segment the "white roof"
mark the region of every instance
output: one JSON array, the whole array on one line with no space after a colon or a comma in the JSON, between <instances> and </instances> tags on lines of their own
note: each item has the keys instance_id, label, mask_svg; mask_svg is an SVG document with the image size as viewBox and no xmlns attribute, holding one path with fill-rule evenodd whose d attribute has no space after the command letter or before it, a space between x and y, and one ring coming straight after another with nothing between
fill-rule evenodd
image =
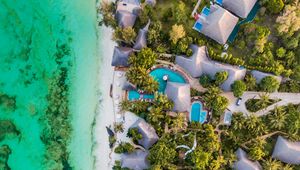
<instances>
[{"instance_id":1,"label":"white roof","mask_svg":"<svg viewBox=\"0 0 300 170\"><path fill-rule=\"evenodd\" d=\"M256 82L259 83L260 83L260 81L264 78L268 76L271 76L278 80L278 82L281 82L282 81L282 77L281 76L277 76L273 74L263 72L255 70L253 70L252 72L251 70L251 74L254 75L252 76L256 78Z\"/></svg>"},{"instance_id":2,"label":"white roof","mask_svg":"<svg viewBox=\"0 0 300 170\"><path fill-rule=\"evenodd\" d=\"M239 170L260 170L262 169L260 165L257 161L255 162L248 159L247 156L246 152L244 151L240 148L236 151L237 160L234 164L234 166L233 164L234 169Z\"/></svg>"},{"instance_id":3,"label":"white roof","mask_svg":"<svg viewBox=\"0 0 300 170\"><path fill-rule=\"evenodd\" d=\"M235 27L239 19L235 16L223 8L215 4L210 6L210 14L206 17L200 17L200 23L202 23L202 28L200 32L209 37L213 39L221 44L225 44L230 35Z\"/></svg>"},{"instance_id":4,"label":"white roof","mask_svg":"<svg viewBox=\"0 0 300 170\"><path fill-rule=\"evenodd\" d=\"M155 129L149 124L142 119L138 119L134 124L132 127L137 127L139 131L139 133L141 133L143 137L142 139L138 141L140 145L142 145L145 149L149 149L151 146L157 142L159 138L157 134L156 133Z\"/></svg>"},{"instance_id":5,"label":"white roof","mask_svg":"<svg viewBox=\"0 0 300 170\"><path fill-rule=\"evenodd\" d=\"M174 106L173 111L184 112L184 111L188 111L190 108L191 101L190 94L190 85L188 84L183 83L167 82L167 87L166 85L165 93L168 97L168 98L174 102Z\"/></svg>"},{"instance_id":6,"label":"white roof","mask_svg":"<svg viewBox=\"0 0 300 170\"><path fill-rule=\"evenodd\" d=\"M278 136L277 141L275 147L273 151L272 157L277 159L283 162L290 164L295 164L299 165L300 163L300 142L291 142L285 139L281 136Z\"/></svg>"},{"instance_id":7,"label":"white roof","mask_svg":"<svg viewBox=\"0 0 300 170\"><path fill-rule=\"evenodd\" d=\"M203 74L207 74L211 76L212 78L218 72L223 71L227 71L228 73L228 78L221 86L222 89L226 91L230 91L231 89L231 84L232 84L237 80L241 80L245 77L246 71L246 69L231 65L222 63L216 62L210 59L207 55L207 49L205 46L199 47L195 45L191 45L191 49L193 50L193 54L192 56L188 58L184 56L176 56L176 61L175 59L176 64L177 64L186 70L191 76L195 78L199 77Z\"/></svg>"},{"instance_id":8,"label":"white roof","mask_svg":"<svg viewBox=\"0 0 300 170\"><path fill-rule=\"evenodd\" d=\"M246 18L251 11L257 1L258 0L223 0L222 5L225 8L242 18Z\"/></svg>"},{"instance_id":9,"label":"white roof","mask_svg":"<svg viewBox=\"0 0 300 170\"><path fill-rule=\"evenodd\" d=\"M121 164L122 168L129 168L135 170L141 170L149 168L149 161L147 160L148 152L145 152L141 150L137 150L130 154L123 154L121 157Z\"/></svg>"}]
</instances>

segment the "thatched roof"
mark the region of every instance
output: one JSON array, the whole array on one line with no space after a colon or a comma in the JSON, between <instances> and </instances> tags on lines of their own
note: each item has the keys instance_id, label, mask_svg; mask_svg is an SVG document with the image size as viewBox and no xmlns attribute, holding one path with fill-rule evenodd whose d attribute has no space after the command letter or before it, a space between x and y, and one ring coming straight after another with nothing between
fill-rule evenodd
<instances>
[{"instance_id":1,"label":"thatched roof","mask_svg":"<svg viewBox=\"0 0 300 170\"><path fill-rule=\"evenodd\" d=\"M286 163L290 164L294 164L299 165L300 163L300 142L291 142L285 139L281 136L278 136L277 141L275 147L273 151L272 157Z\"/></svg>"},{"instance_id":2,"label":"thatched roof","mask_svg":"<svg viewBox=\"0 0 300 170\"><path fill-rule=\"evenodd\" d=\"M142 29L140 29L137 37L133 48L137 50L141 50L143 48L147 46L147 37L148 29L150 24L150 20L147 25Z\"/></svg>"},{"instance_id":3,"label":"thatched roof","mask_svg":"<svg viewBox=\"0 0 300 170\"><path fill-rule=\"evenodd\" d=\"M190 85L188 84L179 83L171 82L167 82L167 87L166 85L165 93L168 97L168 98L174 102L174 106L173 111L182 112L188 111L190 108L191 101L190 92Z\"/></svg>"},{"instance_id":4,"label":"thatched roof","mask_svg":"<svg viewBox=\"0 0 300 170\"><path fill-rule=\"evenodd\" d=\"M116 17L119 27L125 28L126 27L133 27L136 20L138 14L141 9L140 2L139 0L119 0L117 4Z\"/></svg>"},{"instance_id":5,"label":"thatched roof","mask_svg":"<svg viewBox=\"0 0 300 170\"><path fill-rule=\"evenodd\" d=\"M226 71L229 73L228 78L221 86L222 89L226 91L230 91L231 89L231 84L233 84L235 80L240 80L244 78L246 73L246 69L226 64L219 63L212 60L207 56L207 49L205 46L199 47L195 45L191 45L190 49L191 48L193 52L192 56L188 58L185 56L176 56L176 64L177 64L186 70L191 76L195 78L199 77L204 74L209 74L212 78L218 72L222 71Z\"/></svg>"},{"instance_id":6,"label":"thatched roof","mask_svg":"<svg viewBox=\"0 0 300 170\"><path fill-rule=\"evenodd\" d=\"M257 1L258 0L223 0L222 5L225 8L242 18L246 18L251 11Z\"/></svg>"},{"instance_id":7,"label":"thatched roof","mask_svg":"<svg viewBox=\"0 0 300 170\"><path fill-rule=\"evenodd\" d=\"M134 124L132 127L137 127L140 134L141 133L143 137L143 138L137 142L141 145L146 149L148 149L154 144L158 141L159 138L157 134L156 133L155 129L149 124L142 119L138 119Z\"/></svg>"},{"instance_id":8,"label":"thatched roof","mask_svg":"<svg viewBox=\"0 0 300 170\"><path fill-rule=\"evenodd\" d=\"M147 157L149 153L146 151L138 150L130 154L123 154L121 157L121 164L122 168L129 168L135 170L141 170L149 168L149 163L147 159Z\"/></svg>"},{"instance_id":9,"label":"thatched roof","mask_svg":"<svg viewBox=\"0 0 300 170\"><path fill-rule=\"evenodd\" d=\"M130 55L133 51L133 49L132 48L122 47L115 47L114 50L112 61L112 66L124 67L128 67L129 66L128 61L128 59Z\"/></svg>"},{"instance_id":10,"label":"thatched roof","mask_svg":"<svg viewBox=\"0 0 300 170\"><path fill-rule=\"evenodd\" d=\"M260 83L262 79L268 76L271 76L278 80L278 82L281 82L282 81L282 77L281 76L277 76L273 74L263 72L255 70L254 70L250 72L252 73L250 74L254 75L252 76L256 78L256 82L259 83Z\"/></svg>"},{"instance_id":11,"label":"thatched roof","mask_svg":"<svg viewBox=\"0 0 300 170\"><path fill-rule=\"evenodd\" d=\"M215 4L210 6L210 13L208 16L199 18L201 25L202 23L202 28L200 32L209 37L213 39L221 44L225 44L230 35L235 27L239 19L235 16L223 8Z\"/></svg>"},{"instance_id":12,"label":"thatched roof","mask_svg":"<svg viewBox=\"0 0 300 170\"><path fill-rule=\"evenodd\" d=\"M256 162L252 161L247 158L247 154L240 148L236 151L237 160L234 164L234 166L233 164L234 169L239 170L260 170L262 169L260 165L256 160Z\"/></svg>"}]
</instances>

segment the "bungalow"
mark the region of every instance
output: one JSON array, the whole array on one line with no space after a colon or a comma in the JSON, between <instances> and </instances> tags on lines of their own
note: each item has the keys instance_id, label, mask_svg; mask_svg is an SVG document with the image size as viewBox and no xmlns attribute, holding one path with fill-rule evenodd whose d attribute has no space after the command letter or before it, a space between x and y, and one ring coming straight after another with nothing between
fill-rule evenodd
<instances>
[{"instance_id":1,"label":"bungalow","mask_svg":"<svg viewBox=\"0 0 300 170\"><path fill-rule=\"evenodd\" d=\"M121 67L127 67L129 66L128 61L130 55L133 51L133 49L132 48L124 47L115 47L114 50L112 61L112 66Z\"/></svg>"},{"instance_id":2,"label":"bungalow","mask_svg":"<svg viewBox=\"0 0 300 170\"><path fill-rule=\"evenodd\" d=\"M277 141L275 147L273 151L272 157L281 161L289 164L293 164L300 165L300 142L291 142L285 139L281 136L278 136Z\"/></svg>"},{"instance_id":3,"label":"bungalow","mask_svg":"<svg viewBox=\"0 0 300 170\"><path fill-rule=\"evenodd\" d=\"M149 160L148 162L147 157L149 153L147 151L137 150L130 154L123 154L121 157L121 167L123 168L127 168L135 170L139 170L148 169L150 164L149 165Z\"/></svg>"},{"instance_id":4,"label":"bungalow","mask_svg":"<svg viewBox=\"0 0 300 170\"><path fill-rule=\"evenodd\" d=\"M156 133L155 129L149 124L142 119L138 119L132 126L133 127L137 127L139 132L140 133L141 133L143 138L137 142L141 145L146 149L148 149L154 144L158 141L159 138L157 134Z\"/></svg>"},{"instance_id":5,"label":"bungalow","mask_svg":"<svg viewBox=\"0 0 300 170\"><path fill-rule=\"evenodd\" d=\"M262 79L268 76L271 76L278 80L278 82L281 82L282 81L282 77L281 76L277 76L273 74L262 72L256 70L252 70L254 71L251 71L252 76L256 78L256 82L259 83L260 83Z\"/></svg>"},{"instance_id":6,"label":"bungalow","mask_svg":"<svg viewBox=\"0 0 300 170\"><path fill-rule=\"evenodd\" d=\"M171 82L167 82L167 87L166 85L165 93L169 99L173 101L174 103L173 111L180 112L184 112L189 110L190 108L191 103L190 90L190 84Z\"/></svg>"},{"instance_id":7,"label":"bungalow","mask_svg":"<svg viewBox=\"0 0 300 170\"><path fill-rule=\"evenodd\" d=\"M145 0L145 3L152 6L155 6L156 2L156 0Z\"/></svg>"},{"instance_id":8,"label":"bungalow","mask_svg":"<svg viewBox=\"0 0 300 170\"><path fill-rule=\"evenodd\" d=\"M240 147L236 152L237 160L234 164L234 166L233 164L234 169L239 170L261 170L262 168L260 164L256 161L256 162L249 160L245 151L243 151Z\"/></svg>"},{"instance_id":9,"label":"bungalow","mask_svg":"<svg viewBox=\"0 0 300 170\"><path fill-rule=\"evenodd\" d=\"M210 6L210 9L206 7L203 10L200 16L197 20L193 28L199 32L207 36L221 44L225 44L230 35L234 29L239 19L235 16L223 8L215 4Z\"/></svg>"},{"instance_id":10,"label":"bungalow","mask_svg":"<svg viewBox=\"0 0 300 170\"><path fill-rule=\"evenodd\" d=\"M147 46L147 36L149 25L150 25L150 21L149 21L146 26L142 29L140 29L137 37L133 48L136 50L141 50L143 48Z\"/></svg>"},{"instance_id":11,"label":"bungalow","mask_svg":"<svg viewBox=\"0 0 300 170\"><path fill-rule=\"evenodd\" d=\"M256 0L215 0L216 3L235 14L240 17L243 18L247 18L247 17L256 3L258 1Z\"/></svg>"},{"instance_id":12,"label":"bungalow","mask_svg":"<svg viewBox=\"0 0 300 170\"><path fill-rule=\"evenodd\" d=\"M116 14L116 18L118 22L119 27L125 28L126 27L133 27L134 24L138 14L141 9L140 1L138 0L119 0L117 4Z\"/></svg>"},{"instance_id":13,"label":"bungalow","mask_svg":"<svg viewBox=\"0 0 300 170\"><path fill-rule=\"evenodd\" d=\"M226 64L219 63L212 60L208 57L207 51L207 47L203 46L199 47L195 45L191 45L190 49L191 48L193 52L192 56L188 58L185 56L176 56L176 58L175 62L189 73L192 77L197 78L204 74L207 74L213 77L218 72L223 71L227 71L229 75L227 80L221 85L221 88L226 91L230 91L231 89L231 84L232 84L237 80L241 80L245 77L246 71L246 69Z\"/></svg>"}]
</instances>

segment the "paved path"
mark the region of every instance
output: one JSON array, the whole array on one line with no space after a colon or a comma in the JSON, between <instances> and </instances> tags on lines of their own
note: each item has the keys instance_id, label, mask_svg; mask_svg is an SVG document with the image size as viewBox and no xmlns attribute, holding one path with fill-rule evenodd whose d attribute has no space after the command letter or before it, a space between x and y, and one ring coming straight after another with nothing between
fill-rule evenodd
<instances>
[{"instance_id":1,"label":"paved path","mask_svg":"<svg viewBox=\"0 0 300 170\"><path fill-rule=\"evenodd\" d=\"M281 99L281 101L273 104L268 107L264 109L254 113L255 115L260 116L267 114L268 112L272 110L277 106L284 106L289 104L290 103L295 104L299 104L300 102L300 93L281 93L275 92L277 93L270 93L269 95L270 99ZM254 92L248 91L243 94L242 99L240 106L237 106L236 104L237 98L233 96L233 94L232 92L224 93L222 95L229 99L230 105L229 103L228 109L233 112L242 112L248 115L249 115L250 112L246 109L245 102L250 99L255 98L253 99L257 99L261 98L258 96L261 94L263 94L263 92Z\"/></svg>"}]
</instances>

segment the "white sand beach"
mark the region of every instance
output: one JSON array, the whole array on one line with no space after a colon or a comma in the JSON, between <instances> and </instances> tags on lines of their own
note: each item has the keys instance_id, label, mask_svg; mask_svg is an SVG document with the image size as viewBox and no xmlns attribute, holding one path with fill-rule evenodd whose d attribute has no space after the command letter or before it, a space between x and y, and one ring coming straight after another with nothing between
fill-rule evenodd
<instances>
[{"instance_id":1,"label":"white sand beach","mask_svg":"<svg viewBox=\"0 0 300 170\"><path fill-rule=\"evenodd\" d=\"M104 170L111 169L111 166L115 163L110 161L110 157L109 155L111 151L109 147L108 135L105 127L113 124L115 119L113 109L113 101L110 95L110 86L113 81L113 77L114 73L113 67L111 65L111 61L113 53L114 47L117 44L111 40L112 33L112 29L106 27L102 27L98 29L101 38L99 40L99 47L100 51L99 51L101 59L101 64L100 69L98 74L100 82L99 86L99 90L98 107L96 113L95 123L94 128L94 151L93 153L95 157L95 169Z\"/></svg>"}]
</instances>

